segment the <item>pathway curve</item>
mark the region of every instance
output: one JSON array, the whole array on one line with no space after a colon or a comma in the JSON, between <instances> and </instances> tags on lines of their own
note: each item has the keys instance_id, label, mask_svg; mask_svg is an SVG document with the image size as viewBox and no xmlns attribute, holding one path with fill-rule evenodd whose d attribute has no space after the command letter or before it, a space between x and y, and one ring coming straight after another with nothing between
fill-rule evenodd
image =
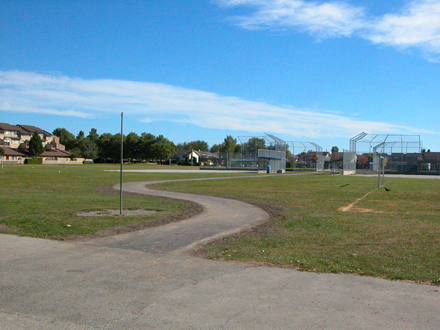
<instances>
[{"instance_id":1,"label":"pathway curve","mask_svg":"<svg viewBox=\"0 0 440 330\"><path fill-rule=\"evenodd\" d=\"M237 179L237 177L228 177L229 178L212 178L139 182L123 183L123 191L190 201L200 204L203 208L203 212L189 219L165 225L110 237L95 239L87 243L93 245L136 250L147 252L184 252L194 248L199 245L218 238L227 236L263 223L269 220L269 215L261 209L255 206L235 200L209 196L148 189L147 185L167 182L230 179ZM243 179L257 176L238 177ZM119 189L119 185L115 185L114 189Z\"/></svg>"}]
</instances>

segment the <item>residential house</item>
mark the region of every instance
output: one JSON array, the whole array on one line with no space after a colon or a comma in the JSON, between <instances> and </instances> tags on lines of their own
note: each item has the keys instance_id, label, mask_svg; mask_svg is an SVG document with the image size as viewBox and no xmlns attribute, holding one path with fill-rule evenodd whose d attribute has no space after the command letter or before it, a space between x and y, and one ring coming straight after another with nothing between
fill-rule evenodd
<instances>
[{"instance_id":1,"label":"residential house","mask_svg":"<svg viewBox=\"0 0 440 330\"><path fill-rule=\"evenodd\" d=\"M40 156L43 160L43 164L77 164L82 163L82 159L78 160L71 160L69 152L65 151L65 146L60 143L58 137L38 127L27 125L12 125L5 123L0 123L0 147L2 147L4 151L3 162L11 164L23 164L25 159L30 157L27 151L29 142L34 132L37 132L40 137L45 148L44 152Z\"/></svg>"},{"instance_id":2,"label":"residential house","mask_svg":"<svg viewBox=\"0 0 440 330\"><path fill-rule=\"evenodd\" d=\"M192 150L176 150L174 154L171 158L171 162L181 165L183 165L198 164L200 159L200 155L198 151Z\"/></svg>"},{"instance_id":3,"label":"residential house","mask_svg":"<svg viewBox=\"0 0 440 330\"><path fill-rule=\"evenodd\" d=\"M22 164L26 156L27 155L23 153L6 145L0 145L0 147L4 150L4 154L2 157L2 162L6 164Z\"/></svg>"}]
</instances>

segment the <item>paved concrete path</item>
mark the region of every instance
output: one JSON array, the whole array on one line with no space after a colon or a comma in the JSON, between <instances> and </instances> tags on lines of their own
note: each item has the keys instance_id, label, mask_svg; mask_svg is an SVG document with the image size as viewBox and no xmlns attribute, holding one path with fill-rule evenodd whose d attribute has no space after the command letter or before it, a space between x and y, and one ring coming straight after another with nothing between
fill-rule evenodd
<instances>
[{"instance_id":1,"label":"paved concrete path","mask_svg":"<svg viewBox=\"0 0 440 330\"><path fill-rule=\"evenodd\" d=\"M279 268L199 259L184 254L159 252L165 247L170 251L179 251L187 245L178 243L174 246L159 244L147 245L133 233L136 244L132 245L128 235L120 240L109 239L83 243L69 243L0 234L0 329L10 330L23 329L254 329L437 329L440 323L440 295L438 287L418 285L358 276L308 273ZM216 231L195 236L202 239L216 235ZM142 189L142 184L124 188Z\"/></svg>"},{"instance_id":2,"label":"paved concrete path","mask_svg":"<svg viewBox=\"0 0 440 330\"><path fill-rule=\"evenodd\" d=\"M110 247L132 249L147 252L169 252L173 251L182 252L213 239L230 235L241 230L263 223L269 219L269 215L263 210L252 205L234 200L201 195L164 191L153 190L146 188L149 185L166 182L181 181L183 180L169 180L165 181L134 182L123 184L123 191L190 201L200 204L204 209L202 213L190 219L140 231L94 240L89 244ZM207 179L186 179L185 181L198 181ZM114 189L119 189L119 185L115 185ZM214 178L218 179L228 179L226 178Z\"/></svg>"}]
</instances>

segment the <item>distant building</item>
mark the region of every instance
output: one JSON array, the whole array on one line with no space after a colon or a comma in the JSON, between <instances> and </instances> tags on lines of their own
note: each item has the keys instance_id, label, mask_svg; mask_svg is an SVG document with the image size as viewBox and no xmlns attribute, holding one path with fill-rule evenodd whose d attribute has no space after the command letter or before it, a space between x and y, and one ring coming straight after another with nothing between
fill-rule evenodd
<instances>
[{"instance_id":1,"label":"distant building","mask_svg":"<svg viewBox=\"0 0 440 330\"><path fill-rule=\"evenodd\" d=\"M3 162L7 164L23 164L26 158L32 158L28 153L28 144L34 132L37 132L41 139L45 150L40 156L43 160L43 164L75 164L82 163L82 160L72 160L69 152L65 150L65 146L61 144L58 137L40 128L29 125L12 125L5 123L0 123L0 147L4 149Z\"/></svg>"}]
</instances>

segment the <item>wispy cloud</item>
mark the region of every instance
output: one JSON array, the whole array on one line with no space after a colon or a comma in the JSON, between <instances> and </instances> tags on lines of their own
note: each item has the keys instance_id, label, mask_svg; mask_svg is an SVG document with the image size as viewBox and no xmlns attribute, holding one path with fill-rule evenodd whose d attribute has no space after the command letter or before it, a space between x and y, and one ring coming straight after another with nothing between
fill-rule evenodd
<instances>
[{"instance_id":1,"label":"wispy cloud","mask_svg":"<svg viewBox=\"0 0 440 330\"><path fill-rule=\"evenodd\" d=\"M415 1L411 3L399 14L388 14L376 21L370 33L366 37L375 43L385 44L401 48L418 47L429 57L433 60L440 61L440 1L436 0L426 0L424 1Z\"/></svg>"},{"instance_id":2,"label":"wispy cloud","mask_svg":"<svg viewBox=\"0 0 440 330\"><path fill-rule=\"evenodd\" d=\"M364 26L363 20L364 14L364 8L350 6L342 3L316 3L297 0L218 0L220 4L227 7L246 6L255 8L255 10L251 15L245 16L239 16L234 19L237 24L246 29L286 29L295 27L318 34L322 36L337 36L342 35L347 36Z\"/></svg>"},{"instance_id":3,"label":"wispy cloud","mask_svg":"<svg viewBox=\"0 0 440 330\"><path fill-rule=\"evenodd\" d=\"M387 123L357 120L349 117L304 109L276 106L261 102L248 101L237 97L223 96L213 93L156 83L101 79L87 80L63 76L47 75L25 72L0 72L0 110L4 111L78 117L91 119L122 112L144 122L165 121L186 124L191 124L206 128L245 131L253 133L271 132L275 134L283 134L297 137L304 136L311 138L328 137L350 137L362 131L381 133L397 133L404 132L430 133L429 131L395 125Z\"/></svg>"},{"instance_id":4,"label":"wispy cloud","mask_svg":"<svg viewBox=\"0 0 440 330\"><path fill-rule=\"evenodd\" d=\"M234 7L241 6L251 8L252 12L248 15L236 16L232 19L244 29L270 29L274 30L294 28L311 33L319 37L346 37L355 36L364 38L376 44L392 46L399 49L418 48L430 61L440 61L440 0L413 0L398 13L390 13L383 16L374 17L367 15L367 8L352 5L347 3L332 1L325 2L297 0L216 0L221 5L227 7Z\"/></svg>"}]
</instances>

